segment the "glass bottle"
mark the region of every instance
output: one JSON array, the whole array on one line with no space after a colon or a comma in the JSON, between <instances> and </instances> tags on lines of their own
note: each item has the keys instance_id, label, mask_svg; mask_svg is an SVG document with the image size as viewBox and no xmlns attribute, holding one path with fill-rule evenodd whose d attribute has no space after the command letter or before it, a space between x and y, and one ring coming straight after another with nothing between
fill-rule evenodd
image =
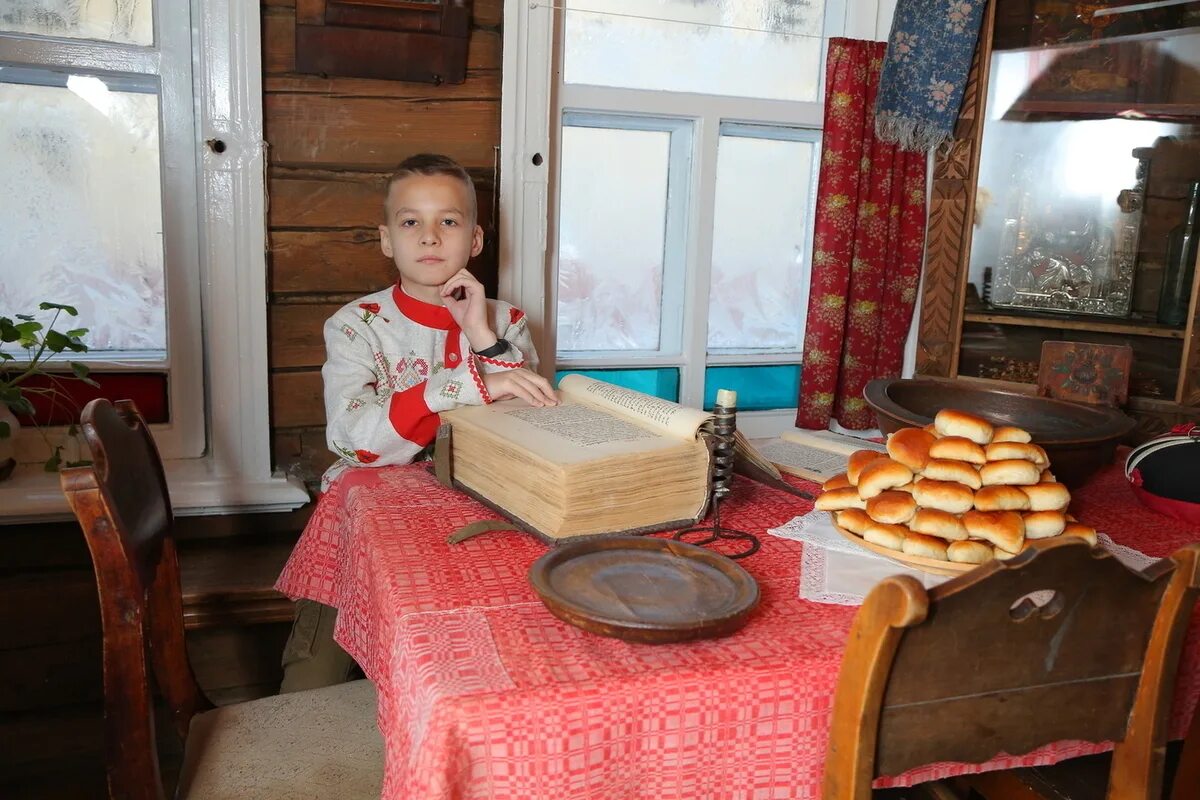
<instances>
[{"instance_id":1,"label":"glass bottle","mask_svg":"<svg viewBox=\"0 0 1200 800\"><path fill-rule=\"evenodd\" d=\"M1197 246L1200 242L1200 180L1191 184L1190 199L1186 220L1171 230L1168 236L1167 262L1158 306L1157 317L1159 323L1174 326L1182 326L1186 323L1197 255Z\"/></svg>"}]
</instances>

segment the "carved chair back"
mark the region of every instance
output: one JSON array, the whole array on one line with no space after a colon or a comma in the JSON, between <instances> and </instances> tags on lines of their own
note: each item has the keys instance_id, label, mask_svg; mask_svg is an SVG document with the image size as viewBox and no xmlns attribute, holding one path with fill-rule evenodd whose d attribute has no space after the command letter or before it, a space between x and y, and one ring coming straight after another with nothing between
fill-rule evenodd
<instances>
[{"instance_id":1,"label":"carved chair back","mask_svg":"<svg viewBox=\"0 0 1200 800\"><path fill-rule=\"evenodd\" d=\"M872 779L938 761L984 762L1000 753L1021 754L1062 739L1115 742L1109 785L1109 798L1156 798L1160 797L1167 721L1179 655L1200 580L1200 543L1191 544L1139 573L1128 569L1106 552L1072 537L1039 541L1010 561L993 561L928 591L910 576L886 578L871 591L854 619L837 686L823 797L867 800Z\"/></svg>"},{"instance_id":2,"label":"carved chair back","mask_svg":"<svg viewBox=\"0 0 1200 800\"><path fill-rule=\"evenodd\" d=\"M61 485L82 529L94 562L102 622L106 758L109 792L112 797L158 800L162 795L151 680L163 696L177 734L185 740L192 716L211 706L195 680L185 649L178 563L172 534L173 516L161 459L145 422L132 402L99 399L89 402L81 416L81 430L92 451L92 465L61 470Z\"/></svg>"}]
</instances>

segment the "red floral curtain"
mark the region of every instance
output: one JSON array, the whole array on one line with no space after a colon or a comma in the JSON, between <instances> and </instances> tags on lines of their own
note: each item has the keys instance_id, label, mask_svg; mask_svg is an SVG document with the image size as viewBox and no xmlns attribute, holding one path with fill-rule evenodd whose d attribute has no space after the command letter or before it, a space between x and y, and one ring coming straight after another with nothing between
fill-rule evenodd
<instances>
[{"instance_id":1,"label":"red floral curtain","mask_svg":"<svg viewBox=\"0 0 1200 800\"><path fill-rule=\"evenodd\" d=\"M901 150L876 138L873 112L886 43L835 38L830 41L827 63L824 126L815 225L812 274L797 419L798 427L826 429L832 416L846 429L870 429L877 425L862 396L865 385L871 378L898 377L902 366L903 350L913 311L922 261L925 224L926 154Z\"/></svg>"}]
</instances>

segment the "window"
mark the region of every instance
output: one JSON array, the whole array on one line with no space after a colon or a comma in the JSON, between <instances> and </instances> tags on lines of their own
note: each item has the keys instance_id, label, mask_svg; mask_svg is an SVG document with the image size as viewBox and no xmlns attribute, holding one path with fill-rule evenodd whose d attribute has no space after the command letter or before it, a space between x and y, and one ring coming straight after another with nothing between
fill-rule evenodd
<instances>
[{"instance_id":1,"label":"window","mask_svg":"<svg viewBox=\"0 0 1200 800\"><path fill-rule=\"evenodd\" d=\"M87 360L95 375L123 398L148 382L165 390L145 395L161 402L153 432L163 456L174 508L180 514L295 508L309 499L300 483L271 472L267 389L265 239L259 7L241 0L125 0L119 3L82 3L65 0L7 0L0 9L0 133L6 154L0 164L6 190L0 228L0 311L11 316L48 299L78 305L92 350ZM0 523L69 513L56 476L24 465L0 486ZM18 460L35 462L40 454L32 441L19 441Z\"/></svg>"},{"instance_id":2,"label":"window","mask_svg":"<svg viewBox=\"0 0 1200 800\"><path fill-rule=\"evenodd\" d=\"M0 215L0 294L4 314L33 311L43 299L75 306L81 315L65 327L89 328L87 362L104 384L115 378L151 388L134 394L167 396L154 420L154 436L165 457L201 457L205 449L201 337L195 335L200 315L200 265L189 5L169 2L69 3L52 0L15 0L0 15L0 145L0 182L7 188ZM44 443L36 431L27 429L17 444L19 460L40 460Z\"/></svg>"},{"instance_id":3,"label":"window","mask_svg":"<svg viewBox=\"0 0 1200 800\"><path fill-rule=\"evenodd\" d=\"M798 392L810 272L812 218L820 152L824 56L829 36L874 34L882 25L879 3L863 0L570 0L518 5L507 18L501 202L505 206L500 294L522 305L540 327L539 354L555 373L582 371L690 405L711 407L717 388L738 389L740 409L765 412L742 426L756 436L791 426Z\"/></svg>"}]
</instances>

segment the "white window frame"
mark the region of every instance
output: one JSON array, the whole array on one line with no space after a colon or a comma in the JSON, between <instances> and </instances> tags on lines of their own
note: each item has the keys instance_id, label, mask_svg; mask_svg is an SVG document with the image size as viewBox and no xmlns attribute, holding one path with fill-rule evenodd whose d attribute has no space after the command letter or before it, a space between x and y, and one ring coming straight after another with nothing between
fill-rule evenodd
<instances>
[{"instance_id":1,"label":"white window frame","mask_svg":"<svg viewBox=\"0 0 1200 800\"><path fill-rule=\"evenodd\" d=\"M702 402L705 366L759 363L798 363L797 353L760 354L706 353L717 150L722 125L805 127L819 134L823 121L822 102L797 102L562 84L557 50L561 37L557 2L506 3L505 7L501 131L500 230L499 295L522 307L530 317L543 373L551 377L557 368L590 368L671 365L680 368L680 402L698 407ZM695 226L686 248L687 277L683 326L684 352L707 354L700 358L616 355L606 358L557 360L554 334L557 243L549 221L557 204L555 178L561 113L587 113L689 119L692 125L693 160L700 168L691 170L689 226ZM871 39L886 38L895 0L829 0L823 35ZM796 408L739 414L739 425L748 436L770 436L794 425ZM823 99L823 74L817 96Z\"/></svg>"},{"instance_id":2,"label":"white window frame","mask_svg":"<svg viewBox=\"0 0 1200 800\"><path fill-rule=\"evenodd\" d=\"M206 446L202 457L164 460L173 507L178 515L291 510L310 501L301 481L271 470L267 349L265 171L265 144L263 132L260 8L240 0L192 0L191 48L194 101L190 161L198 169L197 192L190 200L198 209L199 301L185 317L189 325L182 335L197 342L202 356L204 387L195 393L205 419ZM0 483L0 525L70 517L56 474L42 472L36 465L22 465L10 479ZM222 140L226 149L218 154L204 144L212 140ZM173 0L157 0L165 7Z\"/></svg>"},{"instance_id":3,"label":"white window frame","mask_svg":"<svg viewBox=\"0 0 1200 800\"><path fill-rule=\"evenodd\" d=\"M167 374L169 422L150 426L159 449L168 457L199 457L205 450L202 341L192 334L200 325L200 281L196 191L179 191L179 187L196 187L197 161L193 147L195 124L193 105L190 11L186 5L156 1L154 11L154 45L148 46L55 37L0 33L0 76L37 71L43 74L96 76L118 91L135 91L156 83L159 112L160 194L162 202L164 297L167 346L165 351L97 354L74 359L97 372L160 371ZM18 462L40 462L46 459L44 434L56 442L65 438L65 428L37 430L25 427L14 444ZM72 303L72 298L45 297L47 301Z\"/></svg>"}]
</instances>

